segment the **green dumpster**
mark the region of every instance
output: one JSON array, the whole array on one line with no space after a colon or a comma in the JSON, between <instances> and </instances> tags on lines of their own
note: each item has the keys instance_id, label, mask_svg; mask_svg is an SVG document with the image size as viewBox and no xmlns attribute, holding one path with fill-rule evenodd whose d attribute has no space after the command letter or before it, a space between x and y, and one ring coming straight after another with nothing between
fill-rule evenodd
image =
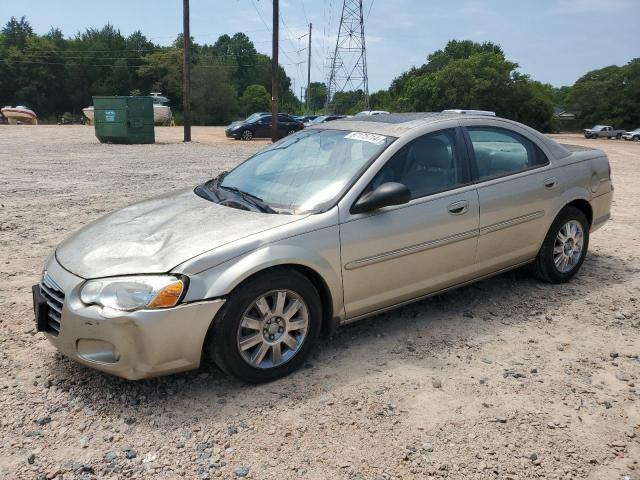
<instances>
[{"instance_id":1,"label":"green dumpster","mask_svg":"<svg viewBox=\"0 0 640 480\"><path fill-rule=\"evenodd\" d=\"M101 143L144 144L155 143L153 109L153 98L148 96L93 96L95 134Z\"/></svg>"}]
</instances>

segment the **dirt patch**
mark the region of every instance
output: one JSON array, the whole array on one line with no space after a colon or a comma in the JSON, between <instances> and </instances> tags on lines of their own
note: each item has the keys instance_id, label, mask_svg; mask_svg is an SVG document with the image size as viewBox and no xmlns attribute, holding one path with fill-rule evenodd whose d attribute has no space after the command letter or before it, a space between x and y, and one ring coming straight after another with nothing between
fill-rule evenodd
<instances>
[{"instance_id":1,"label":"dirt patch","mask_svg":"<svg viewBox=\"0 0 640 480\"><path fill-rule=\"evenodd\" d=\"M258 387L242 385L207 367L184 374L138 382L127 382L90 370L60 356L33 328L30 286L39 280L42 265L55 245L82 225L114 209L163 192L196 184L236 164L267 143L226 140L220 128L194 128L192 144L182 144L180 128L158 128L156 146L99 145L89 127L0 127L0 372L0 478L11 478L306 478L599 479L640 479L640 187L640 144L611 140L587 140L578 136L559 136L560 142L597 146L610 154L615 191L612 220L591 238L590 253L579 275L568 285L556 286L539 283L521 271L511 272L344 328L332 339L324 339L304 369L281 381Z\"/></svg>"}]
</instances>

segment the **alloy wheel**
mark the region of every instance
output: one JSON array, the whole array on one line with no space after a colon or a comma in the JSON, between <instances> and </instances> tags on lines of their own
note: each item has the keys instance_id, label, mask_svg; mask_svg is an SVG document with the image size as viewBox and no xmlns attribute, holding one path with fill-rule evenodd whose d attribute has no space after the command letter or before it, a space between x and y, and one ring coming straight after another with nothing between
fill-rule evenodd
<instances>
[{"instance_id":1,"label":"alloy wheel","mask_svg":"<svg viewBox=\"0 0 640 480\"><path fill-rule=\"evenodd\" d=\"M309 327L309 310L306 303L300 295L290 290L273 290L262 295L255 299L245 311L238 327L237 336L237 347L244 361L255 368L268 369L280 366L286 363L296 355L304 343Z\"/></svg>"},{"instance_id":2,"label":"alloy wheel","mask_svg":"<svg viewBox=\"0 0 640 480\"><path fill-rule=\"evenodd\" d=\"M562 226L557 235L554 243L553 258L556 269L562 273L567 273L574 269L579 262L582 256L584 247L584 233L582 225L577 220L570 220Z\"/></svg>"},{"instance_id":3,"label":"alloy wheel","mask_svg":"<svg viewBox=\"0 0 640 480\"><path fill-rule=\"evenodd\" d=\"M242 136L241 134L243 140L251 140L253 137L253 133L250 131L252 130L246 130L242 132Z\"/></svg>"}]
</instances>

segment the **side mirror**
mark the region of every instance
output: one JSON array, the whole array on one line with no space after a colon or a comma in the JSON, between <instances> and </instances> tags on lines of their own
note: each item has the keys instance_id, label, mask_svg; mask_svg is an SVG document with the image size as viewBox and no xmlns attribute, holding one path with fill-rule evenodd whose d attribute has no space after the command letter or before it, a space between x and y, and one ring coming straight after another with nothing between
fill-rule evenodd
<instances>
[{"instance_id":1,"label":"side mirror","mask_svg":"<svg viewBox=\"0 0 640 480\"><path fill-rule=\"evenodd\" d=\"M388 182L379 186L373 190L361 196L351 208L351 213L363 213L375 210L388 206L406 204L411 200L411 193L409 188L404 184L393 182Z\"/></svg>"}]
</instances>

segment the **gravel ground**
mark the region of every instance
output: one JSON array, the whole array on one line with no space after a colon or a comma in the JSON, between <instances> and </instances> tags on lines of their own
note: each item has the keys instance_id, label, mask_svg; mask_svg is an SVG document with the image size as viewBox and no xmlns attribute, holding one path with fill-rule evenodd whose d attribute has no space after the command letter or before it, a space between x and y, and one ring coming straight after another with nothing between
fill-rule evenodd
<instances>
[{"instance_id":1,"label":"gravel ground","mask_svg":"<svg viewBox=\"0 0 640 480\"><path fill-rule=\"evenodd\" d=\"M137 200L196 183L230 167L266 143L226 141L220 128L195 128L191 145L180 144L181 129L157 128L158 144L146 146L99 145L88 127L0 127L0 438L0 479L135 478L295 478L380 479L439 478L462 479L640 479L640 379L640 144L562 136L560 141L602 147L610 156L616 190L612 221L592 237L590 252L579 275L569 285L543 285L518 270L341 329L333 339L323 339L305 368L283 380L261 386L245 386L205 366L194 372L132 383L90 370L60 356L33 327L30 285L37 283L45 258L62 239L92 219Z\"/></svg>"}]
</instances>

